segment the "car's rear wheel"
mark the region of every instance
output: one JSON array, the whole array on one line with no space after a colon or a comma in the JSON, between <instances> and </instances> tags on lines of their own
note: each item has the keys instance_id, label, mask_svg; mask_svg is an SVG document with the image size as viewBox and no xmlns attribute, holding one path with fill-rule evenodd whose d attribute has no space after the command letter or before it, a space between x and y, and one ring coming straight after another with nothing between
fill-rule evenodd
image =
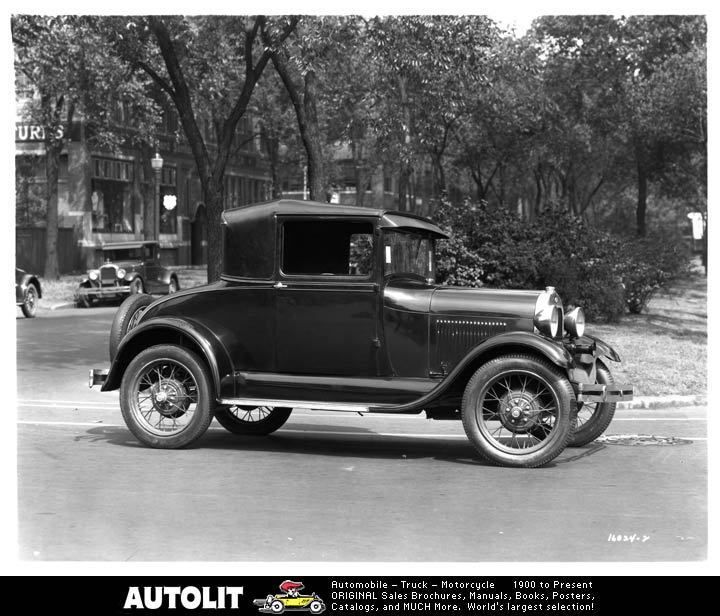
<instances>
[{"instance_id":1,"label":"car's rear wheel","mask_svg":"<svg viewBox=\"0 0 720 616\"><path fill-rule=\"evenodd\" d=\"M317 600L313 600L309 605L309 609L312 614L318 614L324 611L324 604L321 602Z\"/></svg>"},{"instance_id":2,"label":"car's rear wheel","mask_svg":"<svg viewBox=\"0 0 720 616\"><path fill-rule=\"evenodd\" d=\"M24 301L21 307L23 314L26 318L35 318L38 304L39 294L37 287L33 283L29 283L25 293Z\"/></svg>"},{"instance_id":3,"label":"car's rear wheel","mask_svg":"<svg viewBox=\"0 0 720 616\"><path fill-rule=\"evenodd\" d=\"M616 408L616 403L596 403L583 403L578 410L576 428L568 443L568 446L581 447L593 441L603 434L613 419ZM601 384L614 385L614 379L608 368L599 360L596 366L596 382Z\"/></svg>"},{"instance_id":4,"label":"car's rear wheel","mask_svg":"<svg viewBox=\"0 0 720 616\"><path fill-rule=\"evenodd\" d=\"M120 404L123 417L129 429L140 442L155 448L176 448L187 446L204 434L212 420L211 403L213 399L211 381L207 368L197 355L185 348L173 345L157 345L142 351L131 361L123 376L120 392Z\"/></svg>"},{"instance_id":5,"label":"car's rear wheel","mask_svg":"<svg viewBox=\"0 0 720 616\"><path fill-rule=\"evenodd\" d=\"M215 417L222 426L234 434L249 435L267 435L279 429L287 420L292 412L292 408L276 407L221 406L215 409Z\"/></svg>"},{"instance_id":6,"label":"car's rear wheel","mask_svg":"<svg viewBox=\"0 0 720 616\"><path fill-rule=\"evenodd\" d=\"M508 355L491 360L476 371L466 386L462 404L462 420L467 435L479 454L488 461L504 466L535 468L549 462L564 450L573 431L574 423L575 396L571 385L565 376L548 363L532 356Z\"/></svg>"},{"instance_id":7,"label":"car's rear wheel","mask_svg":"<svg viewBox=\"0 0 720 616\"><path fill-rule=\"evenodd\" d=\"M136 294L128 296L121 304L116 313L111 326L109 338L109 349L110 361L114 360L121 341L129 331L135 327L145 310L154 300L151 296L143 294Z\"/></svg>"}]
</instances>

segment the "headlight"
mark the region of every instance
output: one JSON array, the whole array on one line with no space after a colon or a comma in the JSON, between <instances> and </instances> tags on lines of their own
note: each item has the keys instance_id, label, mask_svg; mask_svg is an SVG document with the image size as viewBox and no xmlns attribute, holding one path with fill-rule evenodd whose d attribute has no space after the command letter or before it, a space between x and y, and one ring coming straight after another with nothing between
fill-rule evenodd
<instances>
[{"instance_id":1,"label":"headlight","mask_svg":"<svg viewBox=\"0 0 720 616\"><path fill-rule=\"evenodd\" d=\"M564 326L572 338L573 337L582 337L585 329L585 319L584 312L581 308L577 307L567 314L564 319Z\"/></svg>"},{"instance_id":2,"label":"headlight","mask_svg":"<svg viewBox=\"0 0 720 616\"><path fill-rule=\"evenodd\" d=\"M121 279L125 278L126 274L126 270L119 268L117 271L117 277Z\"/></svg>"},{"instance_id":3,"label":"headlight","mask_svg":"<svg viewBox=\"0 0 720 616\"><path fill-rule=\"evenodd\" d=\"M93 281L97 280L99 275L97 271L93 270L95 271L90 271L88 275L89 279Z\"/></svg>"},{"instance_id":4,"label":"headlight","mask_svg":"<svg viewBox=\"0 0 720 616\"><path fill-rule=\"evenodd\" d=\"M535 309L534 322L535 327L543 334L553 338L562 337L562 332L563 314L562 303L558 295L555 291L554 287L546 287L545 291L538 296Z\"/></svg>"}]
</instances>

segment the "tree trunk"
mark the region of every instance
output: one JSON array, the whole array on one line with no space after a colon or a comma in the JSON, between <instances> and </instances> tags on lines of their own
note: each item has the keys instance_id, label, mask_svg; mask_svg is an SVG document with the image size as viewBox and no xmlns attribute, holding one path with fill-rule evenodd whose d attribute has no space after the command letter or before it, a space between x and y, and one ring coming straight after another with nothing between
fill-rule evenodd
<instances>
[{"instance_id":1,"label":"tree trunk","mask_svg":"<svg viewBox=\"0 0 720 616\"><path fill-rule=\"evenodd\" d=\"M62 149L63 140L52 138L45 140L46 156L45 166L46 170L46 252L44 271L44 277L50 280L57 280L59 276L59 268L57 250L58 226L58 185L60 154Z\"/></svg>"},{"instance_id":2,"label":"tree trunk","mask_svg":"<svg viewBox=\"0 0 720 616\"><path fill-rule=\"evenodd\" d=\"M140 161L139 166L142 170L142 181L140 182L138 177L138 184L140 189L143 205L143 237L146 241L154 239L154 210L157 205L154 200L154 186L155 178L151 163L153 152L151 146L144 142L139 148L140 154Z\"/></svg>"},{"instance_id":3,"label":"tree trunk","mask_svg":"<svg viewBox=\"0 0 720 616\"><path fill-rule=\"evenodd\" d=\"M637 169L638 191L636 215L637 236L644 237L646 234L646 222L647 200L647 173L642 162L638 159Z\"/></svg>"},{"instance_id":4,"label":"tree trunk","mask_svg":"<svg viewBox=\"0 0 720 616\"><path fill-rule=\"evenodd\" d=\"M311 200L328 201L327 187L327 181L322 153L322 143L317 114L317 79L314 71L310 70L305 75L305 83L303 105L305 120L303 134L303 140L307 152L308 174L308 184Z\"/></svg>"},{"instance_id":5,"label":"tree trunk","mask_svg":"<svg viewBox=\"0 0 720 616\"><path fill-rule=\"evenodd\" d=\"M218 280L222 272L223 260L223 238L221 218L224 207L224 196L223 183L217 184L210 178L209 180L201 181L204 201L206 208L208 222L207 227L207 245L208 249L207 256L208 260L207 267L208 283Z\"/></svg>"}]
</instances>

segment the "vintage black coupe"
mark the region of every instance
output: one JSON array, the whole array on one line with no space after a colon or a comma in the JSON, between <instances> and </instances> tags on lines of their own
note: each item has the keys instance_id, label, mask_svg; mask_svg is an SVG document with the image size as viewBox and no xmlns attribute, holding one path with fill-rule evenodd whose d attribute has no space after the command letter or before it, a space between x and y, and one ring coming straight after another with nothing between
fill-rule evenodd
<instances>
[{"instance_id":1,"label":"vintage black coupe","mask_svg":"<svg viewBox=\"0 0 720 616\"><path fill-rule=\"evenodd\" d=\"M101 299L116 299L131 295L146 293L157 294L171 294L179 290L179 282L176 274L161 264L159 243L155 241L130 241L105 244L102 248L102 263L99 268L90 270L82 280L76 292L78 305L89 307Z\"/></svg>"},{"instance_id":2,"label":"vintage black coupe","mask_svg":"<svg viewBox=\"0 0 720 616\"><path fill-rule=\"evenodd\" d=\"M447 236L431 220L400 212L290 200L279 200L224 211L224 268L220 281L156 300L140 295L126 299L118 310L110 334L111 368L90 370L90 386L101 383L103 391L120 389L120 408L130 430L142 443L159 448L176 448L190 444L203 435L214 417L232 433L268 435L282 426L295 408L371 413L424 413L430 419L461 419L469 439L483 458L504 466L536 467L550 462L568 445L581 446L601 436L611 421L617 401L632 399L632 388L616 385L606 364L619 361L617 353L600 339L584 334L584 316L580 307L565 313L560 298L551 286L541 291L449 287L436 284L435 242Z\"/></svg>"}]
</instances>

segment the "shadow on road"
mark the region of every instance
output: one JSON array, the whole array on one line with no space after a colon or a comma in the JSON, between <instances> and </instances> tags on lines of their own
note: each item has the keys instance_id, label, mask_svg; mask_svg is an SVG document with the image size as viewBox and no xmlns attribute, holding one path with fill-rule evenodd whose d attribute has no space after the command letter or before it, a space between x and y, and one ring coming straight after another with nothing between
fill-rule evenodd
<instances>
[{"instance_id":1,"label":"shadow on road","mask_svg":"<svg viewBox=\"0 0 720 616\"><path fill-rule=\"evenodd\" d=\"M431 459L459 464L495 468L495 465L480 459L468 441L455 438L432 438L377 435L373 440L370 436L372 431L360 428L343 427L342 432L355 432L358 436L336 433L338 427L330 425L312 425L312 434L303 434L299 431L279 431L269 436L257 437L233 435L220 430L211 430L192 446L175 452L179 454L196 450L215 450L270 453L283 453L291 455L333 456L372 459L403 460ZM104 442L114 445L148 451L157 451L141 445L128 430L120 427L99 427L87 430L85 434L75 437L75 441ZM566 449L557 459L543 467L547 469L593 455L604 449L606 445L593 443L584 448ZM317 433L325 430L333 433L326 436Z\"/></svg>"}]
</instances>

